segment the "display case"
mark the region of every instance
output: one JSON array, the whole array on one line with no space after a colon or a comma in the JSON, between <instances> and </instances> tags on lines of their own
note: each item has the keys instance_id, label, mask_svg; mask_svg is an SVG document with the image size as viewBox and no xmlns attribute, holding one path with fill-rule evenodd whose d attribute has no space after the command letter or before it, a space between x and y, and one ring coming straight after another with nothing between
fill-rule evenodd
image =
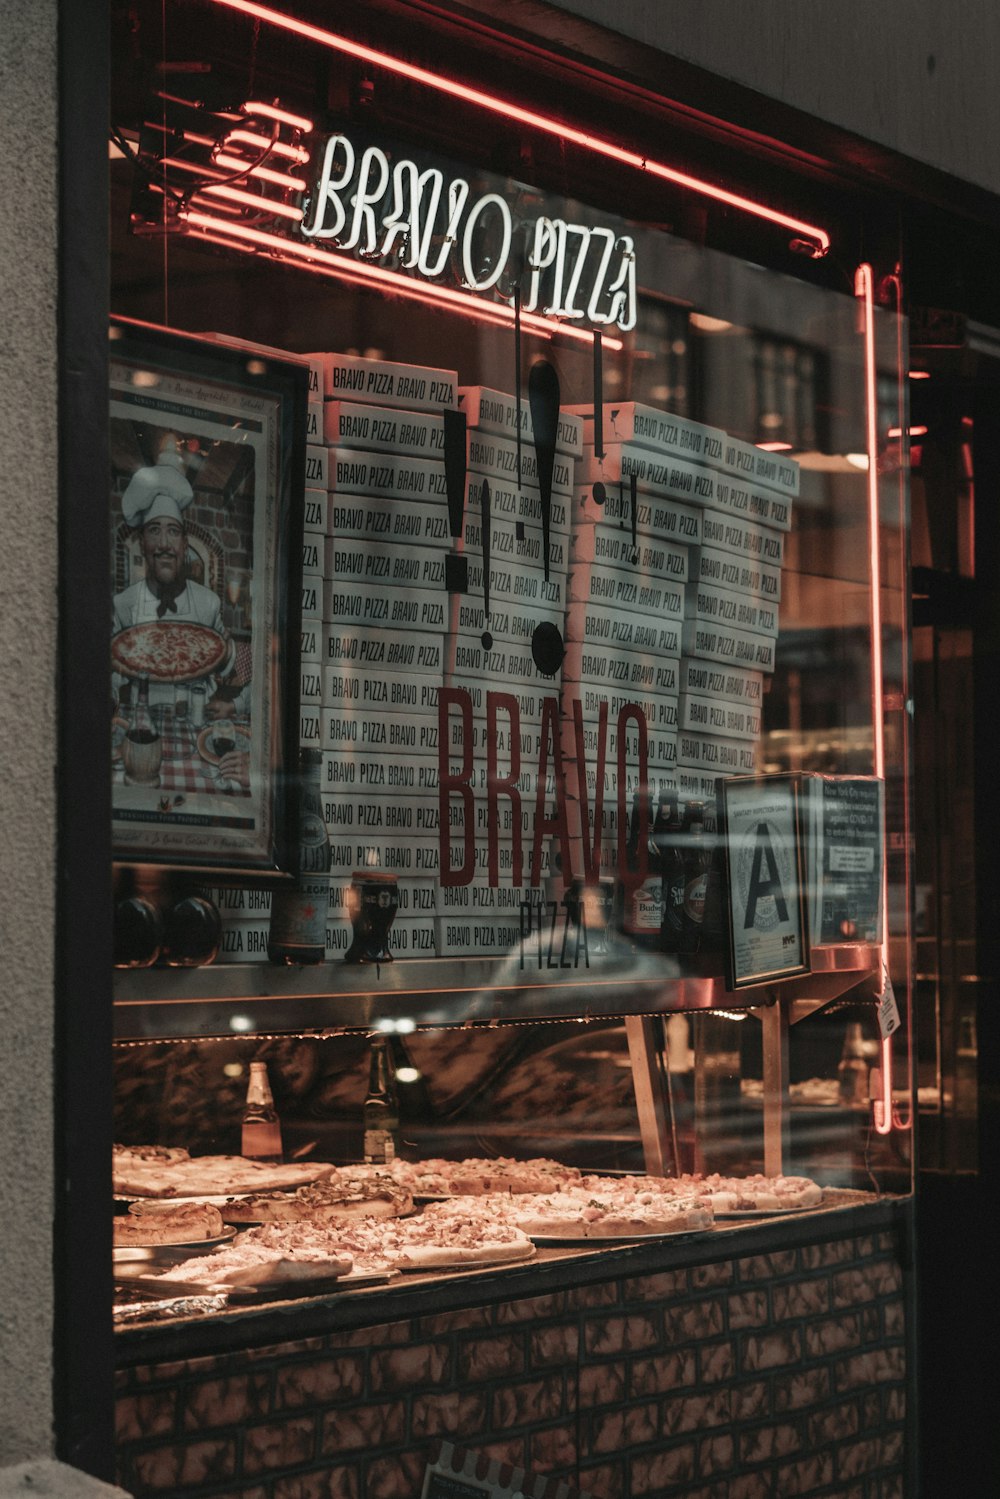
<instances>
[{"instance_id":1,"label":"display case","mask_svg":"<svg viewBox=\"0 0 1000 1499\"><path fill-rule=\"evenodd\" d=\"M113 359L111 537L117 597L148 587L146 623L160 639L179 627L142 540L133 480L169 469L184 544L173 586L205 600L223 659L192 671L112 663L112 753L119 909L153 908L150 942L114 974L115 1034L126 1050L172 1041L228 1044L570 1023L610 1028L631 1059L638 1137L649 1169L681 1169L669 1017L689 1021L692 1148L702 1164L750 1119L769 1175L795 1158L795 1111L814 1106L836 1116L854 1178L865 1155L854 1126L862 1115L898 1169L909 1170L909 1016L907 406L898 279L837 262L820 214L742 194L673 155L652 108L598 83L553 114L546 106L547 63L490 82L489 49L443 66L407 8L348 7L337 31L316 18L206 0L173 17L141 3L115 41L112 173L113 310L130 359ZM299 750L316 757L324 832L310 889L327 910L316 962L279 962L270 913L302 875L289 844L265 837L255 857L234 855L234 827L293 817L306 800L292 773L296 722ZM154 926L185 900L218 915L219 941L192 955L160 941ZM161 762L145 781L130 771L133 720L149 688ZM197 385L208 369L225 372L225 401ZM823 1036L813 1079L801 1073L810 1035ZM849 1033L864 1067L843 1083ZM286 391L277 417L263 410L268 383ZM393 46L380 33L390 9L400 26ZM728 1024L740 1043L715 1047Z\"/></svg>"}]
</instances>

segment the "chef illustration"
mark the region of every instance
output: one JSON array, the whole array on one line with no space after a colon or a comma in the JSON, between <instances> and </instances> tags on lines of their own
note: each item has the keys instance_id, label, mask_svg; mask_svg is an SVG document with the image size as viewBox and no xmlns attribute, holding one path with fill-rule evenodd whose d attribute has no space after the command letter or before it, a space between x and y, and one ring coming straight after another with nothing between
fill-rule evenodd
<instances>
[{"instance_id":1,"label":"chef illustration","mask_svg":"<svg viewBox=\"0 0 1000 1499\"><path fill-rule=\"evenodd\" d=\"M223 624L221 601L216 591L187 576L185 564L187 537L184 514L195 495L184 473L183 460L173 437L163 445L155 463L136 470L122 495L122 513L127 524L138 534L146 575L113 596L113 634L137 624L160 620L195 623L215 631L226 643L226 653L214 671L218 686L206 709L209 717L231 716L235 709L236 691L226 683L232 676L236 661L235 645ZM149 690L150 704L174 702L175 684L152 682ZM112 683L117 689L123 680L119 675Z\"/></svg>"}]
</instances>

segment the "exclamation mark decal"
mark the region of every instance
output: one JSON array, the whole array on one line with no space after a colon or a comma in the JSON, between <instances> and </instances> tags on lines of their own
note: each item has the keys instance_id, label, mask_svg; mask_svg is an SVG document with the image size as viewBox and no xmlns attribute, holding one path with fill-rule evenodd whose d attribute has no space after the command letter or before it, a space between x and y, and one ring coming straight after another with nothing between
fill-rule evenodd
<instances>
[{"instance_id":1,"label":"exclamation mark decal","mask_svg":"<svg viewBox=\"0 0 1000 1499\"><path fill-rule=\"evenodd\" d=\"M481 511L484 614L484 630L481 637L481 642L485 652L491 651L494 643L489 627L490 621L490 569L491 547L491 498L488 480L484 478L482 482Z\"/></svg>"},{"instance_id":2,"label":"exclamation mark decal","mask_svg":"<svg viewBox=\"0 0 1000 1499\"><path fill-rule=\"evenodd\" d=\"M522 485L522 375L521 352L521 290L519 282L514 288L515 383L516 413L516 472L518 491Z\"/></svg>"},{"instance_id":3,"label":"exclamation mark decal","mask_svg":"<svg viewBox=\"0 0 1000 1499\"><path fill-rule=\"evenodd\" d=\"M593 397L594 455L597 460L602 460L605 455L603 439L603 349L601 332L595 330L593 336Z\"/></svg>"},{"instance_id":4,"label":"exclamation mark decal","mask_svg":"<svg viewBox=\"0 0 1000 1499\"><path fill-rule=\"evenodd\" d=\"M532 367L529 378L529 399L537 463L538 479L542 514L544 577L549 582L550 570L549 555L552 481L560 399L559 381L555 369L548 361L539 360Z\"/></svg>"},{"instance_id":5,"label":"exclamation mark decal","mask_svg":"<svg viewBox=\"0 0 1000 1499\"><path fill-rule=\"evenodd\" d=\"M467 423L465 412L445 410L443 414L444 422L444 462L450 533L454 543L461 547L463 531L466 470L466 451ZM468 592L468 562L454 549L446 556L445 584L448 592L463 593Z\"/></svg>"},{"instance_id":6,"label":"exclamation mark decal","mask_svg":"<svg viewBox=\"0 0 1000 1499\"><path fill-rule=\"evenodd\" d=\"M537 464L538 480L542 517L544 576L546 584L550 578L550 561L551 495L560 401L559 381L555 369L548 361L540 360L533 365L529 377L529 402ZM543 622L536 627L532 639L532 655L537 668L542 675L554 676L561 666L565 652L562 636L558 626L550 622Z\"/></svg>"}]
</instances>

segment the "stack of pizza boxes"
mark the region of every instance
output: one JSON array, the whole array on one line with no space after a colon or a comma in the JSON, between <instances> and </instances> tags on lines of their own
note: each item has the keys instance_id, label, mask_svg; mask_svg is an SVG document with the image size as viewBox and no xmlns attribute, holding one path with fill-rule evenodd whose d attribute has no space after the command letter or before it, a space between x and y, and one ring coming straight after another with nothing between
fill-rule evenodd
<instances>
[{"instance_id":1,"label":"stack of pizza boxes","mask_svg":"<svg viewBox=\"0 0 1000 1499\"><path fill-rule=\"evenodd\" d=\"M727 436L723 431L633 402L604 407L601 442L595 446L593 411L583 408L586 441L574 502L564 699L575 689L582 696L585 721L607 699L605 798L618 818L613 840L620 860L621 817L632 806L639 777L635 726L619 717L625 703L640 707L646 720L648 795L654 807L659 790L676 791L680 805L702 801L711 826L718 777L757 770L764 676L774 669L784 541L799 483L795 461ZM619 756L618 737L628 735Z\"/></svg>"},{"instance_id":2,"label":"stack of pizza boxes","mask_svg":"<svg viewBox=\"0 0 1000 1499\"><path fill-rule=\"evenodd\" d=\"M434 956L439 846L438 755L438 698L444 678L448 607L445 568L449 539L449 517L443 457L445 411L457 409L456 372L324 353L322 427L327 468L326 519L319 584L320 638L319 746L323 753L323 807L332 849L328 959L342 958L352 939L347 900L353 876L366 871L390 873L398 880L399 907L388 942L396 957Z\"/></svg>"},{"instance_id":3,"label":"stack of pizza boxes","mask_svg":"<svg viewBox=\"0 0 1000 1499\"><path fill-rule=\"evenodd\" d=\"M467 779L472 797L455 788L448 797L452 882L444 877L438 891L438 951L447 956L501 956L516 952L537 911L551 871L552 847L548 835L535 837L536 823L551 817L559 793L549 747L558 737L560 656L538 648L539 631L559 638L564 616L573 467L582 443L582 422L564 414L558 422L549 509L548 578L538 462L528 404L505 392L479 386L459 388L459 403L466 420L466 466L461 551L464 568L460 589L451 594L446 682L449 688L447 756L451 774ZM501 788L492 805L487 792L490 778ZM539 767L545 784L539 799Z\"/></svg>"},{"instance_id":4,"label":"stack of pizza boxes","mask_svg":"<svg viewBox=\"0 0 1000 1499\"><path fill-rule=\"evenodd\" d=\"M775 668L785 542L799 485L799 466L792 458L703 427L704 505L701 546L692 550L685 611L678 748L678 780L682 799L714 803L717 778L755 773L759 769L764 683Z\"/></svg>"},{"instance_id":5,"label":"stack of pizza boxes","mask_svg":"<svg viewBox=\"0 0 1000 1499\"><path fill-rule=\"evenodd\" d=\"M690 569L690 549L701 540L701 513L696 501L674 497L661 446L620 441L617 420L624 408L607 408L602 442L595 444L593 408L580 408L585 420L585 450L577 469L566 634L563 719L567 734L581 738L574 721L582 718L585 762L576 779L589 804L581 807L586 829L600 815L602 830L601 859L603 876L612 878L624 871L631 824L641 801L654 810L661 790L677 790L678 699L686 585Z\"/></svg>"}]
</instances>

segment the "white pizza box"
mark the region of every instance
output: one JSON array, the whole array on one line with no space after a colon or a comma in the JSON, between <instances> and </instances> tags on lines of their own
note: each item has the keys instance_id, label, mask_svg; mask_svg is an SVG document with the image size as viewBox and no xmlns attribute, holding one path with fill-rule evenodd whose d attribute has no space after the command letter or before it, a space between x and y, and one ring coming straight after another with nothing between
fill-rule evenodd
<instances>
[{"instance_id":1,"label":"white pizza box","mask_svg":"<svg viewBox=\"0 0 1000 1499\"><path fill-rule=\"evenodd\" d=\"M514 761L518 772L525 762L536 766L544 742L547 748L552 735L539 724L522 724L515 702L508 712L506 702L498 703L494 719L476 717L471 714L460 716L452 711L447 719L445 749L453 766L457 758L469 755L484 762L491 749L496 757L496 773L505 777Z\"/></svg>"},{"instance_id":2,"label":"white pizza box","mask_svg":"<svg viewBox=\"0 0 1000 1499\"><path fill-rule=\"evenodd\" d=\"M635 767L640 766L643 748L650 772L670 771L677 765L677 731L673 729L661 731L649 726L643 714L640 723L630 717L623 720L620 727L609 720L604 733L603 744L606 759L616 760L620 750L626 758L626 763ZM578 734L573 724L573 737L570 747L564 754L564 760L572 753L578 753L577 747L581 741L588 763L597 764L602 743L599 721L595 718L584 722Z\"/></svg>"},{"instance_id":3,"label":"white pizza box","mask_svg":"<svg viewBox=\"0 0 1000 1499\"><path fill-rule=\"evenodd\" d=\"M598 459L592 449L585 448L584 458L577 465L577 482L592 485L600 481L607 488L623 483L628 487L635 475L637 491L677 499L691 506L698 505L783 530L789 530L791 523L791 500L784 495L763 487L753 481L721 473L681 459L659 454L632 444L612 444L607 447L603 458Z\"/></svg>"},{"instance_id":4,"label":"white pizza box","mask_svg":"<svg viewBox=\"0 0 1000 1499\"><path fill-rule=\"evenodd\" d=\"M312 748L319 749L321 745L321 710L314 706L308 705L300 709L299 719L300 723L299 736L299 744L301 748Z\"/></svg>"},{"instance_id":5,"label":"white pizza box","mask_svg":"<svg viewBox=\"0 0 1000 1499\"><path fill-rule=\"evenodd\" d=\"M315 400L310 399L307 406L306 437L307 443L311 445L323 444L325 440L324 433L324 401L321 397Z\"/></svg>"},{"instance_id":6,"label":"white pizza box","mask_svg":"<svg viewBox=\"0 0 1000 1499\"><path fill-rule=\"evenodd\" d=\"M361 671L370 668L383 671L414 672L420 675L435 675L442 672L446 664L446 636L439 632L423 632L416 630L372 629L330 624L322 630L321 653L324 664Z\"/></svg>"},{"instance_id":7,"label":"white pizza box","mask_svg":"<svg viewBox=\"0 0 1000 1499\"><path fill-rule=\"evenodd\" d=\"M219 911L223 928L242 923L263 921L269 917L272 901L271 888L232 887L209 890L209 896ZM438 909L436 884L430 880L403 880L397 886L399 917L436 915ZM348 920L351 907L352 878L314 876L314 883L327 885L327 907L331 916L338 920Z\"/></svg>"},{"instance_id":8,"label":"white pizza box","mask_svg":"<svg viewBox=\"0 0 1000 1499\"><path fill-rule=\"evenodd\" d=\"M402 798L439 796L442 769L437 755L398 757L379 752L328 751L323 753L321 784L324 793ZM460 755L450 757L450 763L444 766L446 795L461 795L454 784L448 789L449 772L453 782L468 784L476 798L486 798L492 784L497 796L510 796L512 790L534 806L538 787L538 767L525 763L513 776L501 773L510 770L509 763L499 768L492 781L487 760L478 760L467 773ZM544 793L548 798L555 794L557 782L553 767L548 766L544 780Z\"/></svg>"},{"instance_id":9,"label":"white pizza box","mask_svg":"<svg viewBox=\"0 0 1000 1499\"><path fill-rule=\"evenodd\" d=\"M394 960L436 956L436 917L432 915L422 916L406 916L400 910L395 917L385 942ZM345 960L354 940L354 929L349 921L332 918L327 921L327 961Z\"/></svg>"},{"instance_id":10,"label":"white pizza box","mask_svg":"<svg viewBox=\"0 0 1000 1499\"><path fill-rule=\"evenodd\" d=\"M322 626L319 621L311 620L303 620L300 635L300 658L303 663L321 664L323 637Z\"/></svg>"},{"instance_id":11,"label":"white pizza box","mask_svg":"<svg viewBox=\"0 0 1000 1499\"><path fill-rule=\"evenodd\" d=\"M308 532L303 534L302 553L301 551L303 575L316 574L322 575L324 564L324 552L326 537Z\"/></svg>"},{"instance_id":12,"label":"white pizza box","mask_svg":"<svg viewBox=\"0 0 1000 1499\"><path fill-rule=\"evenodd\" d=\"M398 797L437 795L440 779L440 768L437 755L396 757L377 749L372 751L324 751L320 787L328 794L361 794Z\"/></svg>"},{"instance_id":13,"label":"white pizza box","mask_svg":"<svg viewBox=\"0 0 1000 1499\"><path fill-rule=\"evenodd\" d=\"M397 754L430 755L438 752L438 715L415 717L406 708L397 713L382 711L363 712L353 707L339 708L325 706L320 709L320 740L323 751L376 750Z\"/></svg>"},{"instance_id":14,"label":"white pizza box","mask_svg":"<svg viewBox=\"0 0 1000 1499\"><path fill-rule=\"evenodd\" d=\"M517 442L495 434L470 427L467 431L466 460L468 469L485 477L501 479L514 484L518 484ZM551 490L570 497L574 485L574 464L566 455L557 451L553 459ZM537 453L533 444L521 442L520 485L540 489Z\"/></svg>"},{"instance_id":15,"label":"white pizza box","mask_svg":"<svg viewBox=\"0 0 1000 1499\"><path fill-rule=\"evenodd\" d=\"M683 730L737 738L743 740L756 740L762 731L762 714L759 706L739 703L689 693L681 696L679 705L680 726Z\"/></svg>"},{"instance_id":16,"label":"white pizza box","mask_svg":"<svg viewBox=\"0 0 1000 1499\"><path fill-rule=\"evenodd\" d=\"M328 501L328 491L324 488L305 488L304 495L303 528L305 536L325 536L327 529Z\"/></svg>"},{"instance_id":17,"label":"white pizza box","mask_svg":"<svg viewBox=\"0 0 1000 1499\"><path fill-rule=\"evenodd\" d=\"M680 621L684 615L684 584L646 575L637 570L612 567L596 562L592 563L580 562L572 565L569 571L567 590L571 613L574 606L598 605L607 608L651 615L658 621L671 620Z\"/></svg>"},{"instance_id":18,"label":"white pizza box","mask_svg":"<svg viewBox=\"0 0 1000 1499\"><path fill-rule=\"evenodd\" d=\"M236 886L212 888L208 889L208 897L217 908L224 924L234 920L258 920L269 915L271 907L272 893L270 887L253 887Z\"/></svg>"},{"instance_id":19,"label":"white pizza box","mask_svg":"<svg viewBox=\"0 0 1000 1499\"><path fill-rule=\"evenodd\" d=\"M447 668L449 672L474 674L494 683L523 683L553 689L560 679L560 672L550 675L543 674L536 664L530 644L494 639L488 650L482 643L482 633L462 632L447 636Z\"/></svg>"},{"instance_id":20,"label":"white pizza box","mask_svg":"<svg viewBox=\"0 0 1000 1499\"><path fill-rule=\"evenodd\" d=\"M418 413L385 406L369 405L348 401L326 400L323 412L323 440L338 452L357 449L406 456L429 458L444 452L444 418L439 415Z\"/></svg>"},{"instance_id":21,"label":"white pizza box","mask_svg":"<svg viewBox=\"0 0 1000 1499\"><path fill-rule=\"evenodd\" d=\"M690 550L690 576L692 581L724 588L731 592L777 604L781 596L782 573L780 568L738 557L734 554L703 546Z\"/></svg>"},{"instance_id":22,"label":"white pizza box","mask_svg":"<svg viewBox=\"0 0 1000 1499\"><path fill-rule=\"evenodd\" d=\"M489 490L491 517L505 519L511 522L521 521L537 528L542 529L542 512L540 494L535 486L525 483L520 486L505 478L490 478L481 474L471 473L467 478L465 493L465 513L481 513L484 484ZM550 504L549 522L550 536L568 533L571 523L571 496L553 491Z\"/></svg>"},{"instance_id":23,"label":"white pizza box","mask_svg":"<svg viewBox=\"0 0 1000 1499\"><path fill-rule=\"evenodd\" d=\"M322 793L324 821L331 840L346 837L422 837L437 836L440 826L440 805L437 795L406 799L378 794L348 795L339 790L332 794Z\"/></svg>"},{"instance_id":24,"label":"white pizza box","mask_svg":"<svg viewBox=\"0 0 1000 1499\"><path fill-rule=\"evenodd\" d=\"M677 784L678 794L682 802L700 801L706 804L706 810L715 805L718 796L717 785L719 777L715 772L685 767L677 767Z\"/></svg>"},{"instance_id":25,"label":"white pizza box","mask_svg":"<svg viewBox=\"0 0 1000 1499\"><path fill-rule=\"evenodd\" d=\"M459 386L459 406L466 414L469 427L490 431L516 441L519 424L523 444L533 442L533 429L527 389L523 390L520 411L520 425L518 421L518 405L515 395L480 386ZM583 442L583 420L562 407L558 413L555 445L557 450L576 456L581 455Z\"/></svg>"},{"instance_id":26,"label":"white pizza box","mask_svg":"<svg viewBox=\"0 0 1000 1499\"><path fill-rule=\"evenodd\" d=\"M267 962L267 948L269 920L259 918L248 920L236 920L223 923L218 955L216 961L218 965L256 963Z\"/></svg>"},{"instance_id":27,"label":"white pizza box","mask_svg":"<svg viewBox=\"0 0 1000 1499\"><path fill-rule=\"evenodd\" d=\"M372 453L360 450L339 450L324 448L323 452L329 455L328 474L328 487L331 493L338 495L356 494L387 498L391 497L426 503L435 499L447 504L447 487L443 460L439 457L428 459L384 453Z\"/></svg>"},{"instance_id":28,"label":"white pizza box","mask_svg":"<svg viewBox=\"0 0 1000 1499\"><path fill-rule=\"evenodd\" d=\"M517 919L522 906L540 903L543 898L543 887L498 885L491 885L484 881L477 880L469 884L448 886L435 885L436 912L439 917L457 917L465 919L477 919L481 916L502 916Z\"/></svg>"},{"instance_id":29,"label":"white pizza box","mask_svg":"<svg viewBox=\"0 0 1000 1499\"><path fill-rule=\"evenodd\" d=\"M491 612L487 621L482 598L474 598L468 594L456 595L450 617L451 633L481 635L487 631L496 640L525 645L530 648L534 633L541 626L555 627L562 633L564 608L561 602L549 603L546 598L522 603L494 599L491 592Z\"/></svg>"},{"instance_id":30,"label":"white pizza box","mask_svg":"<svg viewBox=\"0 0 1000 1499\"><path fill-rule=\"evenodd\" d=\"M685 605L685 620L699 624L717 624L733 631L746 631L773 638L779 634L779 613L777 605L711 585L692 582L686 590Z\"/></svg>"},{"instance_id":31,"label":"white pizza box","mask_svg":"<svg viewBox=\"0 0 1000 1499\"><path fill-rule=\"evenodd\" d=\"M715 550L729 552L746 559L760 562L780 569L784 560L784 532L770 527L714 511L705 511L702 516L702 544Z\"/></svg>"},{"instance_id":32,"label":"white pizza box","mask_svg":"<svg viewBox=\"0 0 1000 1499\"><path fill-rule=\"evenodd\" d=\"M792 517L792 499L744 479L719 475L715 482L714 497L710 503L718 513L725 513L752 523L783 532L790 530Z\"/></svg>"},{"instance_id":33,"label":"white pizza box","mask_svg":"<svg viewBox=\"0 0 1000 1499\"><path fill-rule=\"evenodd\" d=\"M442 676L400 674L393 669L381 671L365 667L357 672L340 666L325 666L320 669L321 687L320 699L324 707L347 709L362 712L409 712L415 716L437 715L439 694L442 684Z\"/></svg>"},{"instance_id":34,"label":"white pizza box","mask_svg":"<svg viewBox=\"0 0 1000 1499\"><path fill-rule=\"evenodd\" d=\"M303 572L301 588L301 610L303 621L322 622L324 605L324 581L322 572Z\"/></svg>"},{"instance_id":35,"label":"white pizza box","mask_svg":"<svg viewBox=\"0 0 1000 1499\"><path fill-rule=\"evenodd\" d=\"M331 838L345 836L388 836L437 837L440 831L442 799L436 795L424 797L347 796L340 792L323 796L324 819ZM530 836L534 828L535 805L527 800L498 797L496 807L491 807L485 797L474 798L470 804L462 797L453 795L443 799L452 836L461 837L470 825L475 838L486 837L492 829L498 836L511 839L517 826L523 836Z\"/></svg>"},{"instance_id":36,"label":"white pizza box","mask_svg":"<svg viewBox=\"0 0 1000 1499\"><path fill-rule=\"evenodd\" d=\"M499 561L491 556L489 593L491 606L507 604L522 608L541 608L559 615L566 605L566 572L551 568L549 578L545 579L541 566L530 569L516 561ZM473 555L468 558L468 594L481 602L484 597L484 566L481 558Z\"/></svg>"},{"instance_id":37,"label":"white pizza box","mask_svg":"<svg viewBox=\"0 0 1000 1499\"><path fill-rule=\"evenodd\" d=\"M333 538L326 552L325 583L327 588L341 588L348 584L381 590L412 589L430 589L445 595L445 568L444 553L403 545L381 544L368 545L362 542Z\"/></svg>"},{"instance_id":38,"label":"white pizza box","mask_svg":"<svg viewBox=\"0 0 1000 1499\"><path fill-rule=\"evenodd\" d=\"M486 956L490 957L519 956L522 943L522 926L519 912L508 915L489 914L470 916L456 914L437 918L437 946L440 955L450 957Z\"/></svg>"},{"instance_id":39,"label":"white pizza box","mask_svg":"<svg viewBox=\"0 0 1000 1499\"><path fill-rule=\"evenodd\" d=\"M573 529L571 543L571 559L574 567L610 568L627 573L632 577L681 584L687 581L689 574L689 548L639 534L633 546L631 532L602 526L592 514L587 517L579 517Z\"/></svg>"},{"instance_id":40,"label":"white pizza box","mask_svg":"<svg viewBox=\"0 0 1000 1499\"><path fill-rule=\"evenodd\" d=\"M691 460L733 475L747 477L792 497L799 493L800 465L788 456L766 451L744 440L730 436L720 429L634 402L608 402L603 407L603 444L628 443ZM570 406L584 418L584 443L594 445L593 406Z\"/></svg>"},{"instance_id":41,"label":"white pizza box","mask_svg":"<svg viewBox=\"0 0 1000 1499\"><path fill-rule=\"evenodd\" d=\"M633 707L643 714L647 727L661 731L676 731L678 724L678 694L657 694L626 688L580 683L566 685L563 702L570 703L572 694L580 699L586 719L592 721L598 718L603 704L607 705L609 725L616 725L620 714L627 708Z\"/></svg>"},{"instance_id":42,"label":"white pizza box","mask_svg":"<svg viewBox=\"0 0 1000 1499\"><path fill-rule=\"evenodd\" d=\"M490 550L491 568L497 561L515 562L525 568L530 568L544 572L545 547L543 529L521 521L511 522L491 515L490 532ZM569 560L569 546L566 534L549 531L548 558L550 576L566 577ZM483 552L483 527L480 515L466 512L463 530L464 553L470 557L482 558Z\"/></svg>"},{"instance_id":43,"label":"white pizza box","mask_svg":"<svg viewBox=\"0 0 1000 1499\"><path fill-rule=\"evenodd\" d=\"M437 593L429 588L413 588L356 584L350 581L338 582L325 580L322 590L322 618L325 624L408 629L423 632L444 632L450 616L448 597L442 585Z\"/></svg>"},{"instance_id":44,"label":"white pizza box","mask_svg":"<svg viewBox=\"0 0 1000 1499\"><path fill-rule=\"evenodd\" d=\"M379 547L388 544L412 546L432 546L440 550L449 548L452 544L448 509L443 497L416 502L408 498L332 494L328 511L329 530L325 543L324 561L333 548L346 540L358 540L369 546Z\"/></svg>"},{"instance_id":45,"label":"white pizza box","mask_svg":"<svg viewBox=\"0 0 1000 1499\"><path fill-rule=\"evenodd\" d=\"M744 631L734 631L727 627L694 621L686 621L683 632L683 652L685 656L736 666L753 671L769 674L775 670L775 641L773 637L767 637Z\"/></svg>"},{"instance_id":46,"label":"white pizza box","mask_svg":"<svg viewBox=\"0 0 1000 1499\"><path fill-rule=\"evenodd\" d=\"M534 725L541 724L547 698L550 704L549 711L558 713L559 699L557 686L542 679L537 683L504 682L499 679L493 681L468 674L453 673L449 676L447 684L453 691L464 693L471 704L474 717L484 719L487 711L487 699L490 693L503 693L505 698L513 700L517 705L521 723Z\"/></svg>"},{"instance_id":47,"label":"white pizza box","mask_svg":"<svg viewBox=\"0 0 1000 1499\"><path fill-rule=\"evenodd\" d=\"M575 640L567 642L561 676L564 683L586 683L593 685L652 692L676 696L679 691L680 664L678 657L631 651L627 648L612 650Z\"/></svg>"},{"instance_id":48,"label":"white pizza box","mask_svg":"<svg viewBox=\"0 0 1000 1499\"><path fill-rule=\"evenodd\" d=\"M722 776L752 774L758 769L758 748L756 740L746 741L690 731L680 731L677 742L677 762L679 768L696 769Z\"/></svg>"},{"instance_id":49,"label":"white pizza box","mask_svg":"<svg viewBox=\"0 0 1000 1499\"><path fill-rule=\"evenodd\" d=\"M680 662L680 695L691 694L759 706L763 703L764 676L761 672L732 666L714 666L705 661L687 658Z\"/></svg>"},{"instance_id":50,"label":"white pizza box","mask_svg":"<svg viewBox=\"0 0 1000 1499\"><path fill-rule=\"evenodd\" d=\"M222 964L267 962L268 921L235 921L224 927L218 962ZM398 913L394 921L388 939L388 947L395 957L434 956L435 916L412 917ZM326 961L343 960L353 941L353 929L349 921L332 913L326 921Z\"/></svg>"},{"instance_id":51,"label":"white pizza box","mask_svg":"<svg viewBox=\"0 0 1000 1499\"><path fill-rule=\"evenodd\" d=\"M339 353L318 353L307 356L319 361L323 376L323 389L325 398L366 402L414 410L434 411L457 408L457 373L449 370L370 359Z\"/></svg>"},{"instance_id":52,"label":"white pizza box","mask_svg":"<svg viewBox=\"0 0 1000 1499\"><path fill-rule=\"evenodd\" d=\"M567 642L578 641L589 646L601 646L613 652L626 649L658 655L677 657L681 654L682 626L680 619L658 619L653 616L599 604L574 604L567 610L564 633Z\"/></svg>"},{"instance_id":53,"label":"white pizza box","mask_svg":"<svg viewBox=\"0 0 1000 1499\"><path fill-rule=\"evenodd\" d=\"M402 878L436 878L440 869L439 837L435 834L420 838L409 835L401 835L395 838L390 835L352 836L338 834L330 837L331 859L331 873L336 877L346 876L350 878L356 870L377 870L396 874Z\"/></svg>"},{"instance_id":54,"label":"white pizza box","mask_svg":"<svg viewBox=\"0 0 1000 1499\"><path fill-rule=\"evenodd\" d=\"M222 332L206 332L198 336L244 350L248 353L306 366L308 373L308 399L312 402L323 398L323 370L319 356L298 353L251 341Z\"/></svg>"},{"instance_id":55,"label":"white pizza box","mask_svg":"<svg viewBox=\"0 0 1000 1499\"><path fill-rule=\"evenodd\" d=\"M442 837L403 840L344 838L331 840L332 861L331 869L335 876L345 873L351 875L356 870L379 870L397 874L399 878L439 879L442 866ZM489 881L491 852L496 863L499 884L520 886L528 882L535 851L531 841L522 839L520 848L511 840L497 837L476 839L459 834L449 839L449 866L452 876L463 877L468 850L469 878L476 881ZM538 849L539 879L548 879L551 873L551 849L546 841Z\"/></svg>"},{"instance_id":56,"label":"white pizza box","mask_svg":"<svg viewBox=\"0 0 1000 1499\"><path fill-rule=\"evenodd\" d=\"M322 669L317 663L301 662L300 667L300 703L304 705L319 706L322 701L322 690L323 686Z\"/></svg>"},{"instance_id":57,"label":"white pizza box","mask_svg":"<svg viewBox=\"0 0 1000 1499\"><path fill-rule=\"evenodd\" d=\"M635 513L636 536L653 537L681 545L696 545L702 542L704 514L702 509L671 498L665 498L637 491ZM630 486L620 482L616 484L599 485L591 484L577 485L573 494L574 523L578 526L583 522L595 523L604 531L620 532L630 540L632 532L632 506Z\"/></svg>"},{"instance_id":58,"label":"white pizza box","mask_svg":"<svg viewBox=\"0 0 1000 1499\"><path fill-rule=\"evenodd\" d=\"M310 488L329 489L329 472L328 449L320 444L307 444L306 449L305 476L305 485Z\"/></svg>"}]
</instances>

